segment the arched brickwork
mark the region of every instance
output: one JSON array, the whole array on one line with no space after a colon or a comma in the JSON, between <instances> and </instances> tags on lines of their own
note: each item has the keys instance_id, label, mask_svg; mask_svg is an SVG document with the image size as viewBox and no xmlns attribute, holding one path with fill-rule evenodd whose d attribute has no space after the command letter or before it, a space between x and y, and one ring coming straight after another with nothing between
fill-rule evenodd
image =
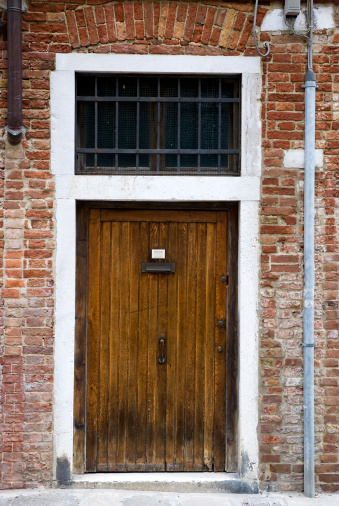
<instances>
[{"instance_id":1,"label":"arched brickwork","mask_svg":"<svg viewBox=\"0 0 339 506\"><path fill-rule=\"evenodd\" d=\"M143 2L137 1L91 6L82 6L66 12L67 26L71 45L73 49L91 47L96 46L96 51L120 51L115 45L124 44L130 45L119 49L124 52L181 53L210 53L221 54L226 51L230 51L234 54L244 53L253 25L253 6L233 3L225 3L219 4L215 2L197 3L189 2ZM262 21L266 10L261 8L258 17L258 25Z\"/></svg>"}]
</instances>

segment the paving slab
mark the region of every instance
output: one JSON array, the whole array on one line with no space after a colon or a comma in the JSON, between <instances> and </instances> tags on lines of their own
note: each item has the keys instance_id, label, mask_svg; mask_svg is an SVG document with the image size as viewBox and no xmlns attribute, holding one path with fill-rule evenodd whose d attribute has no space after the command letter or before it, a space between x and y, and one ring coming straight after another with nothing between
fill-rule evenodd
<instances>
[{"instance_id":1,"label":"paving slab","mask_svg":"<svg viewBox=\"0 0 339 506\"><path fill-rule=\"evenodd\" d=\"M121 490L59 489L42 489L28 490L20 490L0 491L0 506L339 506L339 493L329 494L319 494L313 499L306 498L303 494L293 493L280 494L276 493L266 493L254 495L223 493L200 493L150 492L141 492Z\"/></svg>"}]
</instances>

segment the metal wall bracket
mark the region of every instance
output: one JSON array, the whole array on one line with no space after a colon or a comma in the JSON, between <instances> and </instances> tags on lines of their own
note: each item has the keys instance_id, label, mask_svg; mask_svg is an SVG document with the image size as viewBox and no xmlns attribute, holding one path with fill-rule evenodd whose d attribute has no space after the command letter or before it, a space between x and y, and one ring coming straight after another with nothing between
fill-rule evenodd
<instances>
[{"instance_id":1,"label":"metal wall bracket","mask_svg":"<svg viewBox=\"0 0 339 506\"><path fill-rule=\"evenodd\" d=\"M306 347L316 347L317 345L317 343L300 343L299 346Z\"/></svg>"}]
</instances>

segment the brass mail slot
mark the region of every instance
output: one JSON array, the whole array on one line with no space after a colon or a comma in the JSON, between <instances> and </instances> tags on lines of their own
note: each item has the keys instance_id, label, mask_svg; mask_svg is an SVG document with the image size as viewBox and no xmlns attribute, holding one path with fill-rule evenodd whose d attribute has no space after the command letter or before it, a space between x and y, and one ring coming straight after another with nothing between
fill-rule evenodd
<instances>
[{"instance_id":1,"label":"brass mail slot","mask_svg":"<svg viewBox=\"0 0 339 506\"><path fill-rule=\"evenodd\" d=\"M167 263L147 262L146 263L142 263L142 272L149 273L174 273L175 271L175 263L171 262Z\"/></svg>"}]
</instances>

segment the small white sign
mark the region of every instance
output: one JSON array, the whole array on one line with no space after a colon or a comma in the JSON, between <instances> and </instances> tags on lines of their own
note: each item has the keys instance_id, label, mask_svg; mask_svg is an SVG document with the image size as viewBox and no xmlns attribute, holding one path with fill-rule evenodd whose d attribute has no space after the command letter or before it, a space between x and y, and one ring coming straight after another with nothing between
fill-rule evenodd
<instances>
[{"instance_id":1,"label":"small white sign","mask_svg":"<svg viewBox=\"0 0 339 506\"><path fill-rule=\"evenodd\" d=\"M152 249L152 259L165 259L165 250L163 249Z\"/></svg>"}]
</instances>

